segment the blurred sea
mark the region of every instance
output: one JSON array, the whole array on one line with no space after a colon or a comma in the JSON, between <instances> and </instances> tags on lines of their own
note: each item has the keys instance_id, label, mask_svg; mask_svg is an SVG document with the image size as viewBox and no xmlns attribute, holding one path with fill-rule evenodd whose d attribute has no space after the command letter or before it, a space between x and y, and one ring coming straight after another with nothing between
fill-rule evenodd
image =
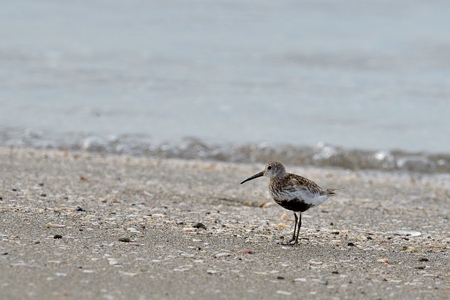
<instances>
[{"instance_id":1,"label":"blurred sea","mask_svg":"<svg viewBox=\"0 0 450 300\"><path fill-rule=\"evenodd\" d=\"M234 1L202 0L194 1L42 0L2 1L0 16L0 146L6 146L95 151L164 157L196 158L243 162L263 162L274 158L285 163L365 169L401 170L430 173L450 173L450 20L450 2L446 1L276 1L246 0Z\"/></svg>"}]
</instances>

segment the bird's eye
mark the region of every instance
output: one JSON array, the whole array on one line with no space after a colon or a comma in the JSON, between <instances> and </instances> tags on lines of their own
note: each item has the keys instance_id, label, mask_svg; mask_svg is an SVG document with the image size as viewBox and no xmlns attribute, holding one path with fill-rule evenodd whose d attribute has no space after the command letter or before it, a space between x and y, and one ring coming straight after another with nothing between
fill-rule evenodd
<instances>
[{"instance_id":1,"label":"bird's eye","mask_svg":"<svg viewBox=\"0 0 450 300\"><path fill-rule=\"evenodd\" d=\"M270 170L273 168L270 166L268 166L267 169Z\"/></svg>"}]
</instances>

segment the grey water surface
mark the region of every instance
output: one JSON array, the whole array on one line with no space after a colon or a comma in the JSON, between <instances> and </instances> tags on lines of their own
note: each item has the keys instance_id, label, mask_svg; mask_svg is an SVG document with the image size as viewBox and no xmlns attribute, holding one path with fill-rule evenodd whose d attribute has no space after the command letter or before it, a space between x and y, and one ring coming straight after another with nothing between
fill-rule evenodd
<instances>
[{"instance_id":1,"label":"grey water surface","mask_svg":"<svg viewBox=\"0 0 450 300\"><path fill-rule=\"evenodd\" d=\"M448 172L450 164L450 1L256 1L251 0L229 1L202 0L192 1L117 1L20 0L0 2L0 145L92 150L177 157L200 157L236 161L261 161L274 155L296 163L335 165L353 168L374 168L401 169L412 164L414 170Z\"/></svg>"}]
</instances>

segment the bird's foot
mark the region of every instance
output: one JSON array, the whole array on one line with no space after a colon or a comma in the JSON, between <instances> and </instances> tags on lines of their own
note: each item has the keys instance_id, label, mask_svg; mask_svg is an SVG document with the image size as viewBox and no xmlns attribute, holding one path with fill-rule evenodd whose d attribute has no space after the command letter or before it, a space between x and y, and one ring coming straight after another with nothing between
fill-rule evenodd
<instances>
[{"instance_id":1,"label":"bird's foot","mask_svg":"<svg viewBox=\"0 0 450 300\"><path fill-rule=\"evenodd\" d=\"M298 244L298 241L294 239L291 239L291 240L285 243L281 243L281 245L286 246L294 246Z\"/></svg>"}]
</instances>

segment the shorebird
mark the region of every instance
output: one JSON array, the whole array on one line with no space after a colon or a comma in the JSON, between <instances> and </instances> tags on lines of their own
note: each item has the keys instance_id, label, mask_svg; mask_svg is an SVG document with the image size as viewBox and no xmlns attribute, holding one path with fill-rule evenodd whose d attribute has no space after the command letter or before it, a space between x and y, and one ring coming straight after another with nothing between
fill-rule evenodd
<instances>
[{"instance_id":1,"label":"shorebird","mask_svg":"<svg viewBox=\"0 0 450 300\"><path fill-rule=\"evenodd\" d=\"M335 189L324 189L311 180L295 174L287 173L284 166L281 163L274 161L267 164L264 170L242 181L241 184L259 177L265 176L269 178L269 182L268 185L270 194L276 203L288 210L293 211L295 219L294 232L292 239L286 244L298 244L298 239L301 226L301 213L312 207L318 206L327 200L331 196L335 195Z\"/></svg>"}]
</instances>

